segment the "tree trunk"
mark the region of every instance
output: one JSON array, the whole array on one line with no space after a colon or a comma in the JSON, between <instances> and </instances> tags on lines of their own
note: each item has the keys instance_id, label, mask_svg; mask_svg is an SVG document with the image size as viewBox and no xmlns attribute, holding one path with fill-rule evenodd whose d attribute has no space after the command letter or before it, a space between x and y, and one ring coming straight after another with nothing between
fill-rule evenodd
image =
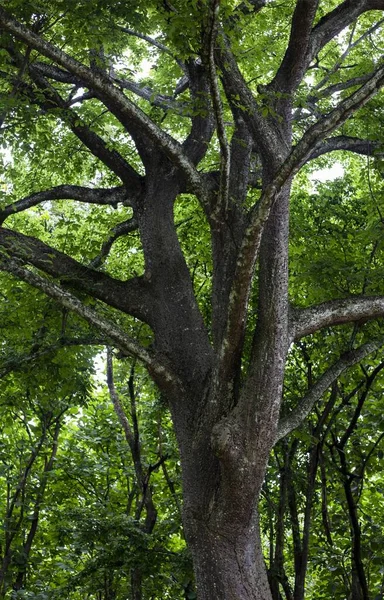
<instances>
[{"instance_id":1,"label":"tree trunk","mask_svg":"<svg viewBox=\"0 0 384 600\"><path fill-rule=\"evenodd\" d=\"M142 575L141 570L139 566L132 567L131 576L131 600L142 600Z\"/></svg>"},{"instance_id":2,"label":"tree trunk","mask_svg":"<svg viewBox=\"0 0 384 600\"><path fill-rule=\"evenodd\" d=\"M216 425L220 432L213 431L208 418L194 428L194 437L187 446L181 443L181 454L183 473L183 521L186 540L193 556L198 600L272 600L260 539L257 504L268 459L262 456L257 464L249 462L244 455L242 445L235 443L238 438L237 424L223 421Z\"/></svg>"},{"instance_id":3,"label":"tree trunk","mask_svg":"<svg viewBox=\"0 0 384 600\"><path fill-rule=\"evenodd\" d=\"M245 517L243 525L233 523L223 515L221 517L222 527L218 529L216 520L215 528L210 528L209 517L185 522L186 534L193 557L199 600L272 600L266 569L262 552L257 515L254 514L249 523Z\"/></svg>"}]
</instances>

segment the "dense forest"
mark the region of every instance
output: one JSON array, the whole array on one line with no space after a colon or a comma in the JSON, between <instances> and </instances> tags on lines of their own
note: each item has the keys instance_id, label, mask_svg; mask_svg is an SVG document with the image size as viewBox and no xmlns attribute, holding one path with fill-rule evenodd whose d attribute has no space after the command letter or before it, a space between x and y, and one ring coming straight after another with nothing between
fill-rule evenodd
<instances>
[{"instance_id":1,"label":"dense forest","mask_svg":"<svg viewBox=\"0 0 384 600\"><path fill-rule=\"evenodd\" d=\"M384 328L384 136L383 101L384 0L126 0L0 0L0 598L18 600L384 600Z\"/></svg>"}]
</instances>

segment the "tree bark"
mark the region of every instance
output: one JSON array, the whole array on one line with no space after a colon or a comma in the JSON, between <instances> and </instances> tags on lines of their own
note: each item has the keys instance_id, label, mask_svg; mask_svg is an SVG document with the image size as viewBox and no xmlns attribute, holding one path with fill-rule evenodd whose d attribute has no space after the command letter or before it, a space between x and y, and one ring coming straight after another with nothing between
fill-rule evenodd
<instances>
[{"instance_id":1,"label":"tree bark","mask_svg":"<svg viewBox=\"0 0 384 600\"><path fill-rule=\"evenodd\" d=\"M227 515L221 514L222 528L210 528L209 516L194 520L186 519L184 523L188 541L192 552L197 582L199 600L272 600L261 546L257 512L253 511L250 519L246 515L242 524L236 524L228 520Z\"/></svg>"}]
</instances>

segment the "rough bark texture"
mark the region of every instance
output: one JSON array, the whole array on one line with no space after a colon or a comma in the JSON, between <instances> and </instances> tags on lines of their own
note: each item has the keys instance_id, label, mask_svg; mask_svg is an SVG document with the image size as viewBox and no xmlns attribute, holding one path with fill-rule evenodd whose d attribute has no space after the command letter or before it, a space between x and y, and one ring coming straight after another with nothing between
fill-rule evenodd
<instances>
[{"instance_id":1,"label":"rough bark texture","mask_svg":"<svg viewBox=\"0 0 384 600\"><path fill-rule=\"evenodd\" d=\"M199 584L199 599L206 600L214 598L218 600L236 600L241 599L248 600L268 600L271 596L259 537L258 526L255 515L247 524L243 518L242 529L235 523L229 523L227 517L223 514L223 521L217 530L212 530L208 524L200 520L192 524L186 521L186 530L189 531L188 540L194 559L196 577Z\"/></svg>"}]
</instances>

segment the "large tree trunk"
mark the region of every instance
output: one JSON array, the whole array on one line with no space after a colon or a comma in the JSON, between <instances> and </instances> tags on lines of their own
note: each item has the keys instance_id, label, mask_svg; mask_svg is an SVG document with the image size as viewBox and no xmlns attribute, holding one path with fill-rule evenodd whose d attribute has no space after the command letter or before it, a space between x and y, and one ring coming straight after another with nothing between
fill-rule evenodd
<instances>
[{"instance_id":1,"label":"large tree trunk","mask_svg":"<svg viewBox=\"0 0 384 600\"><path fill-rule=\"evenodd\" d=\"M257 504L265 473L270 448L268 443L255 462L249 461L240 442L240 432L236 420L224 417L218 421L214 403L211 396L208 401L202 401L204 418L198 409L192 420L182 422L180 413L175 405L173 413L180 447L183 476L183 522L186 539L193 558L198 600L272 600L260 539L257 509Z\"/></svg>"},{"instance_id":2,"label":"large tree trunk","mask_svg":"<svg viewBox=\"0 0 384 600\"><path fill-rule=\"evenodd\" d=\"M255 510L250 520L246 514L242 523L232 523L230 515L221 514L219 521L215 514L215 524L211 527L210 515L203 515L199 518L192 520L185 519L185 527L188 541L193 557L199 600L272 600L261 545L257 515Z\"/></svg>"}]
</instances>

